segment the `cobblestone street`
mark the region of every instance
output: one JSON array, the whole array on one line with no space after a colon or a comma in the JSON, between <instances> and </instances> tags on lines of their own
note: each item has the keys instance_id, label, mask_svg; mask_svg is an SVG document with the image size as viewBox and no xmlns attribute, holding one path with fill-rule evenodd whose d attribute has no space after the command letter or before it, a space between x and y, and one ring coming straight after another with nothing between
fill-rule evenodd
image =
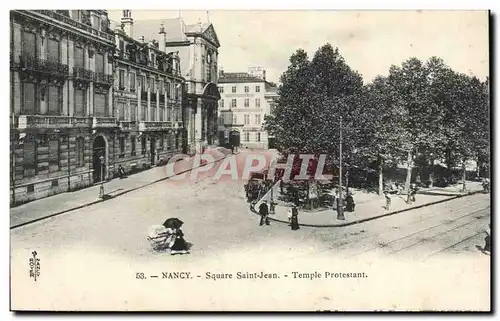
<instances>
[{"instance_id":1,"label":"cobblestone street","mask_svg":"<svg viewBox=\"0 0 500 321\"><path fill-rule=\"evenodd\" d=\"M24 296L26 289L18 293L15 288L45 286L48 297L53 293L68 293L67 297L57 299L62 308L83 297L89 308L110 307L110 302L119 305L125 301L135 303L147 294L149 302L141 303L144 309L159 303L161 294L169 285L165 282L142 288L140 282L154 282L150 280L135 280L137 272L153 275L166 271L189 271L205 279L206 270L221 273L241 271L255 271L282 272L335 269L338 265L344 270L374 274L393 273L405 260L414 266L421 264L439 274L446 271L435 271L427 260L446 258L446 266L451 265L445 274L450 285L465 270L470 270L470 283L459 286L466 293L474 293L474 300L468 295L464 295L464 304L483 307L489 284L489 257L477 250L475 245L484 246L484 230L490 221L489 195L478 194L364 223L340 228L323 228L303 227L293 232L286 223L274 222L269 226L259 226L259 217L250 211L244 197L243 181L222 181L215 183L208 174L198 182L162 181L108 201L11 230L13 296L14 305L17 295ZM352 302L346 297L333 303L317 294L324 292L327 298L338 295L328 282L348 282L336 280L324 281L313 297L307 297L308 289L320 280L290 282L285 283L281 280L248 280L247 292L230 304L227 298L212 296L207 309L231 309L250 297L252 289L261 293L285 294L293 289L302 293L289 301L297 307L315 306L319 309L344 307ZM186 223L183 228L187 240L194 244L190 255L178 256L153 252L146 238L149 226L162 223L167 217L178 217ZM37 251L41 260L41 281L34 285L28 278L28 259L32 250ZM199 290L200 283L177 283L182 280L172 280L173 284L181 284L192 289L189 301L206 296L208 290ZM268 309L290 309L282 304L287 300L275 300L265 295L260 299L252 298L251 305L278 303ZM169 301L165 309L195 308L183 298L177 298ZM402 281L402 286L395 291L404 297L418 290L415 285ZM226 291L238 291L239 282L219 280L217 284ZM385 278L381 276L376 279L351 280L353 292L359 282L379 282ZM127 283L125 293L137 293L137 297L123 296L114 289L122 289ZM395 257L399 258L384 272L379 267ZM79 275L84 275L85 285L79 281ZM94 291L103 288L99 295ZM369 302L376 306L377 300ZM74 284L74 293L69 289ZM378 267L373 270L375 261Z\"/></svg>"}]
</instances>

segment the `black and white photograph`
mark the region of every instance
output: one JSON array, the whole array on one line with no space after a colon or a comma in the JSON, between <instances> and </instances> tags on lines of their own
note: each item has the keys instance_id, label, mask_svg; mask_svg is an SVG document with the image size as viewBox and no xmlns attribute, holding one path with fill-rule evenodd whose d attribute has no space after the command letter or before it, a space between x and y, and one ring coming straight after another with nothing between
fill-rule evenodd
<instances>
[{"instance_id":1,"label":"black and white photograph","mask_svg":"<svg viewBox=\"0 0 500 321\"><path fill-rule=\"evenodd\" d=\"M387 10L305 9L300 10L179 8L122 9L104 2L100 5L116 9L9 9L9 82L10 172L10 311L221 311L278 312L325 311L491 311L492 199L490 39L492 13L488 10Z\"/></svg>"}]
</instances>

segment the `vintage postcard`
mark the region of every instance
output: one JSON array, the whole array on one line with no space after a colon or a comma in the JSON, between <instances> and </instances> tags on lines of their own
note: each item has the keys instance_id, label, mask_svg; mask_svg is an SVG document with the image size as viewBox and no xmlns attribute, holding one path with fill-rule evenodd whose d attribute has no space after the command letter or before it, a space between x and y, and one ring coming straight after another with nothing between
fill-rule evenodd
<instances>
[{"instance_id":1,"label":"vintage postcard","mask_svg":"<svg viewBox=\"0 0 500 321\"><path fill-rule=\"evenodd\" d=\"M491 256L489 11L210 10L136 10L126 9L36 10L10 10L10 294L12 311L491 311Z\"/></svg>"}]
</instances>

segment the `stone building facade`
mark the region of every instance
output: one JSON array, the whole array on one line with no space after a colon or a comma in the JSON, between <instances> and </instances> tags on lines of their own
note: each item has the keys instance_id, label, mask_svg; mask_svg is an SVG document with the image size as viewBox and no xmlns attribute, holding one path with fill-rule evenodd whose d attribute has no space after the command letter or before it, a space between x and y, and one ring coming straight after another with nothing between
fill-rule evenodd
<instances>
[{"instance_id":1,"label":"stone building facade","mask_svg":"<svg viewBox=\"0 0 500 321\"><path fill-rule=\"evenodd\" d=\"M133 38L133 20L129 10L123 10L122 28L112 31L106 10L12 10L10 17L10 88L11 92L10 109L11 176L10 181L11 205L89 186L114 177L120 164L126 172L145 169L165 161L174 154L188 150L187 132L184 128L182 111L185 81L181 74L180 59L177 53L166 50L165 31L156 26L162 41L150 42L138 41Z\"/></svg>"},{"instance_id":2,"label":"stone building facade","mask_svg":"<svg viewBox=\"0 0 500 321\"><path fill-rule=\"evenodd\" d=\"M116 121L113 117L113 69L112 65L115 39L110 28L106 10L12 10L10 16L10 81L11 99L10 104L11 182L10 186L11 204L20 203L58 193L91 185L99 178L94 174L93 153L92 146L102 130L115 126Z\"/></svg>"},{"instance_id":3,"label":"stone building facade","mask_svg":"<svg viewBox=\"0 0 500 321\"><path fill-rule=\"evenodd\" d=\"M209 22L186 25L181 17L174 19L165 19L159 20L137 21L135 29L151 39L160 41L162 36L157 33L157 25L163 24L166 32L166 46L167 50L178 52L181 59L181 74L186 80L186 89L183 118L187 131L187 138L190 152L200 152L204 146L218 144L217 134L218 102L220 95L217 88L218 74L218 51L220 44L213 25Z\"/></svg>"},{"instance_id":4,"label":"stone building facade","mask_svg":"<svg viewBox=\"0 0 500 321\"><path fill-rule=\"evenodd\" d=\"M276 85L266 81L265 71L261 68L250 68L248 72L227 73L222 71L220 73L218 86L221 97L219 104L220 113L218 127L218 131L219 141L229 144L236 136L241 148L269 149L268 137L267 132L263 129L265 115L270 114L272 103L277 96L276 91Z\"/></svg>"},{"instance_id":5,"label":"stone building facade","mask_svg":"<svg viewBox=\"0 0 500 321\"><path fill-rule=\"evenodd\" d=\"M145 42L143 36L138 40L134 39L134 22L130 10L123 10L121 21L121 28L115 29L116 45L114 73L115 77L114 90L115 113L118 126L115 133L117 140L114 146L115 168L120 165L128 172L143 169L167 161L172 155L182 153L187 142L182 117L182 101L185 82L180 73L180 59L177 53L166 51L165 43L166 39L164 27L158 26L157 30L160 36L160 41Z\"/></svg>"}]
</instances>

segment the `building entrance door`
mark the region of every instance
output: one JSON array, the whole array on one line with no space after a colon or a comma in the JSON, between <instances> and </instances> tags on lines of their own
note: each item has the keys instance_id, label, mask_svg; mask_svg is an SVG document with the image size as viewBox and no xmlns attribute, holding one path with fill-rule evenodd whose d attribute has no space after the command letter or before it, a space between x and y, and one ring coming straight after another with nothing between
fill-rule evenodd
<instances>
[{"instance_id":1,"label":"building entrance door","mask_svg":"<svg viewBox=\"0 0 500 321\"><path fill-rule=\"evenodd\" d=\"M156 162L156 139L152 137L150 139L150 152L151 160L150 158L151 164L152 165L154 165Z\"/></svg>"},{"instance_id":2,"label":"building entrance door","mask_svg":"<svg viewBox=\"0 0 500 321\"><path fill-rule=\"evenodd\" d=\"M106 158L106 144L104 139L102 136L98 136L94 139L93 146L93 179L94 183L99 182L105 179L106 166L105 162Z\"/></svg>"}]
</instances>

